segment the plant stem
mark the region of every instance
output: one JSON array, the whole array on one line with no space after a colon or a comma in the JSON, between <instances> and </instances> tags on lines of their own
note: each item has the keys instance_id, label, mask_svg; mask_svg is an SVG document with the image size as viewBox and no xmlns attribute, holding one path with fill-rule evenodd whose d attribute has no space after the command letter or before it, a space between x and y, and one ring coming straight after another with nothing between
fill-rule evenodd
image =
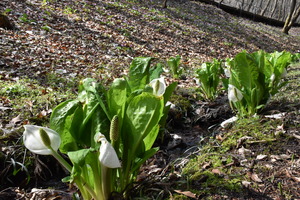
<instances>
[{"instance_id":1,"label":"plant stem","mask_svg":"<svg viewBox=\"0 0 300 200\"><path fill-rule=\"evenodd\" d=\"M60 155L55 151L54 151L52 147L49 147L52 152L52 156L56 158L63 167L65 167L71 174L72 168L72 166Z\"/></svg>"},{"instance_id":2,"label":"plant stem","mask_svg":"<svg viewBox=\"0 0 300 200\"><path fill-rule=\"evenodd\" d=\"M111 192L111 169L103 165L101 165L102 183L103 195L105 200L107 200L108 199Z\"/></svg>"},{"instance_id":3,"label":"plant stem","mask_svg":"<svg viewBox=\"0 0 300 200\"><path fill-rule=\"evenodd\" d=\"M96 194L90 186L86 184L83 177L79 177L79 179L73 181L75 182L77 186L80 190L84 198L84 199L88 200L89 199L87 194L86 191L95 199L97 199L97 195ZM52 151L52 156L56 158L62 166L66 168L71 174L72 171L72 166L60 155L55 151L54 151L52 147L50 145L49 149ZM98 199L101 200L103 199Z\"/></svg>"},{"instance_id":4,"label":"plant stem","mask_svg":"<svg viewBox=\"0 0 300 200\"><path fill-rule=\"evenodd\" d=\"M92 169L94 178L94 190L96 194L97 198L94 200L98 199L96 200L106 200L104 195L103 194L102 185L100 184L104 184L102 182L102 175L101 177L102 173L100 176L100 167L101 167L99 163L100 162L94 162L96 163L91 164ZM98 161L98 158L99 154L96 154L94 160L96 160Z\"/></svg>"}]
</instances>

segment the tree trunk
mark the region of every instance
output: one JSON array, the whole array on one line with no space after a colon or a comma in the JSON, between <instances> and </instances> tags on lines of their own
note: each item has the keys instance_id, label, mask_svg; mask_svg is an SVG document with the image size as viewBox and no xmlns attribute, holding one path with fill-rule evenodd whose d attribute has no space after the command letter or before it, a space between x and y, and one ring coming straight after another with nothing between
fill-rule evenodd
<instances>
[{"instance_id":1,"label":"tree trunk","mask_svg":"<svg viewBox=\"0 0 300 200\"><path fill-rule=\"evenodd\" d=\"M271 18L272 18L276 10L277 5L279 5L277 1L279 0L277 0L273 3L274 5L274 6L271 12Z\"/></svg>"},{"instance_id":2,"label":"tree trunk","mask_svg":"<svg viewBox=\"0 0 300 200\"><path fill-rule=\"evenodd\" d=\"M283 33L288 34L288 32L296 20L299 15L300 11L300 7L298 7L297 11L295 11L296 5L296 0L291 0L291 5L289 14L285 22L284 26L282 30Z\"/></svg>"},{"instance_id":3,"label":"tree trunk","mask_svg":"<svg viewBox=\"0 0 300 200\"><path fill-rule=\"evenodd\" d=\"M164 0L163 4L163 8L167 8L167 0Z\"/></svg>"},{"instance_id":4,"label":"tree trunk","mask_svg":"<svg viewBox=\"0 0 300 200\"><path fill-rule=\"evenodd\" d=\"M264 16L266 11L269 7L270 6L270 2L274 0L268 0L268 2L263 10L262 10L260 15Z\"/></svg>"},{"instance_id":5,"label":"tree trunk","mask_svg":"<svg viewBox=\"0 0 300 200\"><path fill-rule=\"evenodd\" d=\"M246 12L247 11L251 11L250 10L253 4L253 0L251 0L249 4L248 2L248 8L245 7Z\"/></svg>"},{"instance_id":6,"label":"tree trunk","mask_svg":"<svg viewBox=\"0 0 300 200\"><path fill-rule=\"evenodd\" d=\"M282 31L283 33L288 34L288 33L291 28L295 23L297 19L300 15L300 5L297 10L295 10L289 23L286 25L286 22L285 24Z\"/></svg>"}]
</instances>

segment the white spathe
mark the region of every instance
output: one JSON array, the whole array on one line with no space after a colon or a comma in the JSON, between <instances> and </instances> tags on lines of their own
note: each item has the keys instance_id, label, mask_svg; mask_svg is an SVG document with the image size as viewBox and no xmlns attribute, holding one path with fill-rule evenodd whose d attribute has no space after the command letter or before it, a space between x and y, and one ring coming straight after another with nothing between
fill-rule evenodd
<instances>
[{"instance_id":1,"label":"white spathe","mask_svg":"<svg viewBox=\"0 0 300 200\"><path fill-rule=\"evenodd\" d=\"M270 81L273 82L274 82L275 78L275 74L273 73L270 78Z\"/></svg>"},{"instance_id":2,"label":"white spathe","mask_svg":"<svg viewBox=\"0 0 300 200\"><path fill-rule=\"evenodd\" d=\"M231 67L230 64L229 64L232 59L229 60L224 63L225 64L224 71L226 77L229 78L230 78L231 74L231 70L230 72Z\"/></svg>"},{"instance_id":3,"label":"white spathe","mask_svg":"<svg viewBox=\"0 0 300 200\"><path fill-rule=\"evenodd\" d=\"M153 94L157 96L163 96L163 93L164 95L166 89L166 85L163 77L155 79L153 79L149 84L153 89Z\"/></svg>"},{"instance_id":4,"label":"white spathe","mask_svg":"<svg viewBox=\"0 0 300 200\"><path fill-rule=\"evenodd\" d=\"M227 126L233 123L238 120L238 117L236 116L234 116L224 121L219 125L224 128L229 127Z\"/></svg>"},{"instance_id":5,"label":"white spathe","mask_svg":"<svg viewBox=\"0 0 300 200\"><path fill-rule=\"evenodd\" d=\"M234 103L243 99L243 96L240 90L239 90L233 85L229 84L228 87L228 97L229 101L235 102Z\"/></svg>"},{"instance_id":6,"label":"white spathe","mask_svg":"<svg viewBox=\"0 0 300 200\"><path fill-rule=\"evenodd\" d=\"M23 134L23 139L25 147L32 152L37 154L44 155L52 155L52 150L50 150L44 143L41 137L40 133L40 129L42 129L46 132L49 137L51 144L52 149L55 151L57 151L60 145L61 141L61 139L58 133L51 129L44 127L33 125L24 125L25 130Z\"/></svg>"},{"instance_id":7,"label":"white spathe","mask_svg":"<svg viewBox=\"0 0 300 200\"><path fill-rule=\"evenodd\" d=\"M101 164L109 168L120 168L121 166L121 165L115 150L112 145L108 142L104 135L100 133L101 134L97 133L99 134L96 134L94 139L97 141L101 141L100 151L99 160Z\"/></svg>"},{"instance_id":8,"label":"white spathe","mask_svg":"<svg viewBox=\"0 0 300 200\"><path fill-rule=\"evenodd\" d=\"M231 74L230 69L228 68L224 68L224 72L226 77L229 78L230 78Z\"/></svg>"}]
</instances>

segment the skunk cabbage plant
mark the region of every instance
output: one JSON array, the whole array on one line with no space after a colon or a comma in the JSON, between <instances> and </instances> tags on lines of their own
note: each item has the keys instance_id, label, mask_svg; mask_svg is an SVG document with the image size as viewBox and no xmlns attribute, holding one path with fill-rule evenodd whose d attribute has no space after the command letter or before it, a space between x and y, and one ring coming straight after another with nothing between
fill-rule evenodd
<instances>
[{"instance_id":1,"label":"skunk cabbage plant","mask_svg":"<svg viewBox=\"0 0 300 200\"><path fill-rule=\"evenodd\" d=\"M282 79L286 73L286 69L291 62L291 54L287 52L281 52L267 53L263 51L259 51L252 53L248 53L244 51L238 54L232 59L227 62L229 66L230 72L226 72L230 75L229 81L228 96L233 109L237 109L239 116L250 116L258 112L262 108L264 107L272 95L276 94L283 85L287 84ZM243 99L239 98L243 96Z\"/></svg>"},{"instance_id":2,"label":"skunk cabbage plant","mask_svg":"<svg viewBox=\"0 0 300 200\"><path fill-rule=\"evenodd\" d=\"M142 164L157 152L158 148L153 146L159 132L163 128L170 105L166 105L177 84L173 83L167 86L164 79L160 77L162 70L160 65L150 67L152 58L139 57L133 60L131 64L128 77L115 79L107 89L94 79L88 78L81 81L77 98L63 102L53 109L50 119L50 128L31 126L25 126L24 143L27 148L34 153L46 155L52 155L69 170L70 175L62 180L66 182L75 183L78 188L83 199L105 200L111 198L111 195L117 193L127 199L128 193L132 188ZM61 158L61 153L69 157L71 165Z\"/></svg>"}]
</instances>

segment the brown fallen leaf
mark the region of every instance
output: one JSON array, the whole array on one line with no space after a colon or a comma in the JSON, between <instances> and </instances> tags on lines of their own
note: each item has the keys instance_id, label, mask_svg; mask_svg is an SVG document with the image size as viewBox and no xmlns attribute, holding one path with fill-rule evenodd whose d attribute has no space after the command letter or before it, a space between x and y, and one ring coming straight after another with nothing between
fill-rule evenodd
<instances>
[{"instance_id":1,"label":"brown fallen leaf","mask_svg":"<svg viewBox=\"0 0 300 200\"><path fill-rule=\"evenodd\" d=\"M297 138L295 139L300 139L300 135L294 134L293 133L293 137Z\"/></svg>"},{"instance_id":2,"label":"brown fallen leaf","mask_svg":"<svg viewBox=\"0 0 300 200\"><path fill-rule=\"evenodd\" d=\"M211 172L218 175L224 175L224 173L223 173L218 169L212 169L212 171Z\"/></svg>"},{"instance_id":3,"label":"brown fallen leaf","mask_svg":"<svg viewBox=\"0 0 300 200\"><path fill-rule=\"evenodd\" d=\"M174 190L176 193L185 195L186 196L194 199L198 199L197 198L196 194L192 193L193 192L188 191Z\"/></svg>"},{"instance_id":4,"label":"brown fallen leaf","mask_svg":"<svg viewBox=\"0 0 300 200\"><path fill-rule=\"evenodd\" d=\"M263 160L268 157L267 155L259 154L258 156L257 154L256 160Z\"/></svg>"},{"instance_id":5,"label":"brown fallen leaf","mask_svg":"<svg viewBox=\"0 0 300 200\"><path fill-rule=\"evenodd\" d=\"M262 183L263 182L258 176L256 173L251 173L249 174L248 174L250 178L254 181L258 183Z\"/></svg>"},{"instance_id":6,"label":"brown fallen leaf","mask_svg":"<svg viewBox=\"0 0 300 200\"><path fill-rule=\"evenodd\" d=\"M43 110L35 116L37 116L37 117L41 119L47 116L47 111Z\"/></svg>"},{"instance_id":7,"label":"brown fallen leaf","mask_svg":"<svg viewBox=\"0 0 300 200\"><path fill-rule=\"evenodd\" d=\"M286 173L287 177L288 177L294 180L294 181L299 183L300 182L300 178L295 176L287 170L286 169Z\"/></svg>"},{"instance_id":8,"label":"brown fallen leaf","mask_svg":"<svg viewBox=\"0 0 300 200\"><path fill-rule=\"evenodd\" d=\"M21 122L21 118L19 114L17 117L13 118L10 122L10 124L15 125L20 122Z\"/></svg>"},{"instance_id":9,"label":"brown fallen leaf","mask_svg":"<svg viewBox=\"0 0 300 200\"><path fill-rule=\"evenodd\" d=\"M203 164L202 169L206 169L211 166L211 162L207 162Z\"/></svg>"},{"instance_id":10,"label":"brown fallen leaf","mask_svg":"<svg viewBox=\"0 0 300 200\"><path fill-rule=\"evenodd\" d=\"M217 134L219 135L216 135L216 139L220 141L223 141L224 138L223 137L221 134Z\"/></svg>"},{"instance_id":11,"label":"brown fallen leaf","mask_svg":"<svg viewBox=\"0 0 300 200\"><path fill-rule=\"evenodd\" d=\"M242 185L246 187L246 188L250 188L249 187L251 184L251 182L247 181L242 181Z\"/></svg>"}]
</instances>

